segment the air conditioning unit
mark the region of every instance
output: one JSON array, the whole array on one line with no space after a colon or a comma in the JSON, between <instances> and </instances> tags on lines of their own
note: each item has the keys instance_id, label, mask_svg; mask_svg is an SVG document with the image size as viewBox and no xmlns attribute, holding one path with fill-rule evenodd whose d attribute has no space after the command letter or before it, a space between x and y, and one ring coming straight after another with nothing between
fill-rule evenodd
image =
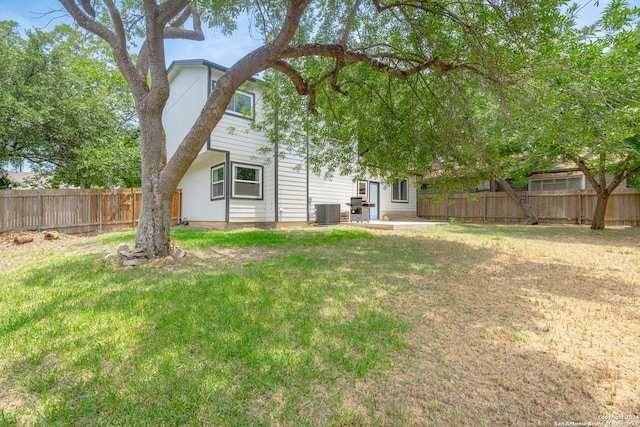
<instances>
[{"instance_id":1,"label":"air conditioning unit","mask_svg":"<svg viewBox=\"0 0 640 427\"><path fill-rule=\"evenodd\" d=\"M340 204L316 204L316 223L322 225L340 224Z\"/></svg>"}]
</instances>

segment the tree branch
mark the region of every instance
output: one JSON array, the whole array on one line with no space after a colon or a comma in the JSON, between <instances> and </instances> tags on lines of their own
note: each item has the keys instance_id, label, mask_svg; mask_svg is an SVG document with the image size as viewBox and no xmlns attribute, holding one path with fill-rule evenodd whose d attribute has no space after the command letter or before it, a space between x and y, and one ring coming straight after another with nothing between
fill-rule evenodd
<instances>
[{"instance_id":1,"label":"tree branch","mask_svg":"<svg viewBox=\"0 0 640 427\"><path fill-rule=\"evenodd\" d=\"M619 167L615 174L613 179L607 189L608 192L611 193L617 188L624 178L625 171L631 159L629 155L627 156Z\"/></svg>"},{"instance_id":2,"label":"tree branch","mask_svg":"<svg viewBox=\"0 0 640 427\"><path fill-rule=\"evenodd\" d=\"M379 0L371 0L378 13L388 10L404 7L408 7L420 10L447 18L469 31L473 31L474 27L464 21L464 19L459 15L443 7L439 7L427 6L427 2L420 0L410 1L412 0L391 3L382 5Z\"/></svg>"},{"instance_id":3,"label":"tree branch","mask_svg":"<svg viewBox=\"0 0 640 427\"><path fill-rule=\"evenodd\" d=\"M204 40L204 35L201 26L200 15L199 11L189 4L183 11L181 15L176 18L169 26L164 28L163 35L164 39L182 39L200 41ZM149 46L146 39L141 47L136 65L137 72L147 75L149 68ZM192 17L193 27L192 31L180 27L187 21L189 17Z\"/></svg>"},{"instance_id":4,"label":"tree branch","mask_svg":"<svg viewBox=\"0 0 640 427\"><path fill-rule=\"evenodd\" d=\"M626 173L622 179L623 180L628 179L639 173L640 173L640 166L639 166Z\"/></svg>"},{"instance_id":5,"label":"tree branch","mask_svg":"<svg viewBox=\"0 0 640 427\"><path fill-rule=\"evenodd\" d=\"M347 21L345 25L345 29L341 41L342 46L346 46L357 12L357 11L361 4L361 0L355 0L355 2Z\"/></svg>"},{"instance_id":6,"label":"tree branch","mask_svg":"<svg viewBox=\"0 0 640 427\"><path fill-rule=\"evenodd\" d=\"M598 195L602 195L607 189L602 188L593 175L583 160L579 158L574 158L573 161L583 173Z\"/></svg>"},{"instance_id":7,"label":"tree branch","mask_svg":"<svg viewBox=\"0 0 640 427\"><path fill-rule=\"evenodd\" d=\"M185 10L192 8L189 0L166 0L157 7L157 21L163 27L172 20L177 17L177 21L183 16L178 16L181 11ZM185 19L185 22L188 17L188 13Z\"/></svg>"},{"instance_id":8,"label":"tree branch","mask_svg":"<svg viewBox=\"0 0 640 427\"><path fill-rule=\"evenodd\" d=\"M401 80L405 80L410 76L421 72L430 69L438 70L445 74L456 69L467 69L483 74L474 65L467 63L460 63L446 62L436 57L429 59L410 68L403 70L385 63L370 55L365 54L348 50L343 45L333 44L307 44L288 47L282 53L281 58L297 58L309 56L316 56L346 60L352 63L362 63L367 65L374 70L386 73Z\"/></svg>"},{"instance_id":9,"label":"tree branch","mask_svg":"<svg viewBox=\"0 0 640 427\"><path fill-rule=\"evenodd\" d=\"M73 0L59 0L62 5L78 24L78 25L92 33L97 35L103 39L113 47L116 42L116 35L105 26L92 18L78 7Z\"/></svg>"}]
</instances>

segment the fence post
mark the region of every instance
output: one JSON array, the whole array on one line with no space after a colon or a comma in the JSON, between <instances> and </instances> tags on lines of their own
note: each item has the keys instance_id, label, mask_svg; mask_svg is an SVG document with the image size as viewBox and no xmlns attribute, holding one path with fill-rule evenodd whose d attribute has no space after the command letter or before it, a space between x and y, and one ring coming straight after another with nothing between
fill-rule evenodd
<instances>
[{"instance_id":1,"label":"fence post","mask_svg":"<svg viewBox=\"0 0 640 427\"><path fill-rule=\"evenodd\" d=\"M99 214L99 231L103 231L103 189L100 189L99 194L99 200L98 204Z\"/></svg>"},{"instance_id":2,"label":"fence post","mask_svg":"<svg viewBox=\"0 0 640 427\"><path fill-rule=\"evenodd\" d=\"M579 190L577 191L578 201L578 225L582 225L582 213L581 194L581 190Z\"/></svg>"},{"instance_id":3,"label":"fence post","mask_svg":"<svg viewBox=\"0 0 640 427\"><path fill-rule=\"evenodd\" d=\"M132 201L132 228L136 229L136 201L137 195L134 189L132 188L131 187Z\"/></svg>"},{"instance_id":4,"label":"fence post","mask_svg":"<svg viewBox=\"0 0 640 427\"><path fill-rule=\"evenodd\" d=\"M484 192L484 197L483 216L483 222L486 222L487 210L488 197L487 192Z\"/></svg>"},{"instance_id":5,"label":"fence post","mask_svg":"<svg viewBox=\"0 0 640 427\"><path fill-rule=\"evenodd\" d=\"M446 221L449 221L449 200L448 196L445 200L446 204L445 217L446 215Z\"/></svg>"},{"instance_id":6,"label":"fence post","mask_svg":"<svg viewBox=\"0 0 640 427\"><path fill-rule=\"evenodd\" d=\"M178 189L178 204L179 202L178 209L178 222L182 222L182 190L180 189Z\"/></svg>"},{"instance_id":7,"label":"fence post","mask_svg":"<svg viewBox=\"0 0 640 427\"><path fill-rule=\"evenodd\" d=\"M40 232L41 230L41 226L42 206L41 193L42 192L38 191L37 202L37 231Z\"/></svg>"}]
</instances>

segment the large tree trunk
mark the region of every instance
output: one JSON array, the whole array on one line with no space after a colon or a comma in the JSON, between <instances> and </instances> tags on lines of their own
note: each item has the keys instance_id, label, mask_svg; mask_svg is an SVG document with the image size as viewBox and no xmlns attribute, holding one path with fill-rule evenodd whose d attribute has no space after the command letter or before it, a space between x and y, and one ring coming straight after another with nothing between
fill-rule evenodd
<instances>
[{"instance_id":1,"label":"large tree trunk","mask_svg":"<svg viewBox=\"0 0 640 427\"><path fill-rule=\"evenodd\" d=\"M506 180L503 178L499 178L498 180L505 191L512 199L518 203L521 209L522 209L526 216L522 223L526 225L533 225L538 224L538 219L531 205L520 198L519 196Z\"/></svg>"},{"instance_id":2,"label":"large tree trunk","mask_svg":"<svg viewBox=\"0 0 640 427\"><path fill-rule=\"evenodd\" d=\"M166 164L166 138L161 118L161 108L154 107L149 109L139 108L142 169L142 203L139 223L136 235L136 248L143 249L149 258L162 257L170 254L171 243L170 239L171 217L171 208L175 188L169 188L161 178L163 170Z\"/></svg>"},{"instance_id":3,"label":"large tree trunk","mask_svg":"<svg viewBox=\"0 0 640 427\"><path fill-rule=\"evenodd\" d=\"M591 229L597 230L601 230L605 228L605 218L607 205L609 196L608 192L599 193L597 195L597 201L591 226Z\"/></svg>"}]
</instances>

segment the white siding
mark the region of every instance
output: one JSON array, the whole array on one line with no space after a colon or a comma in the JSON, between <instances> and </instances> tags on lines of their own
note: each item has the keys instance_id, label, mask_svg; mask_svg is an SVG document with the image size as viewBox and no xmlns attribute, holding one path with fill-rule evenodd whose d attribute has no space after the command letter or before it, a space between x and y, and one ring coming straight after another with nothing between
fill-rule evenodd
<instances>
[{"instance_id":1,"label":"white siding","mask_svg":"<svg viewBox=\"0 0 640 427\"><path fill-rule=\"evenodd\" d=\"M380 215L390 214L396 212L401 212L407 214L416 213L417 202L417 190L415 187L416 180L414 176L413 177L408 178L408 203L398 202L392 202L392 186L387 186L383 184L380 185Z\"/></svg>"},{"instance_id":2,"label":"white siding","mask_svg":"<svg viewBox=\"0 0 640 427\"><path fill-rule=\"evenodd\" d=\"M225 114L211 134L210 148L230 152L231 169L227 176L232 180L233 164L245 164L263 167L262 185L262 200L231 198L229 202L229 222L275 222L275 177L272 156L261 154L259 149L270 144L265 136L251 129L252 120L250 119L230 114ZM259 89L254 86L249 88L243 87L243 92L248 92L254 95L256 113L260 115L260 107L261 95ZM212 68L211 75L213 80L218 79L222 73ZM264 165L267 159L271 160L268 165Z\"/></svg>"},{"instance_id":3,"label":"white siding","mask_svg":"<svg viewBox=\"0 0 640 427\"><path fill-rule=\"evenodd\" d=\"M278 159L278 200L279 216L278 220L282 222L294 222L307 221L307 184L306 161L304 158L293 154L286 153L283 158Z\"/></svg>"},{"instance_id":4,"label":"white siding","mask_svg":"<svg viewBox=\"0 0 640 427\"><path fill-rule=\"evenodd\" d=\"M325 178L311 173L309 186L310 212L312 219L312 223L315 219L316 204L339 204L342 212L349 212L349 208L347 204L350 202L350 198L356 194L356 184L351 177L341 176L334 176L330 179L325 180Z\"/></svg>"},{"instance_id":5,"label":"white siding","mask_svg":"<svg viewBox=\"0 0 640 427\"><path fill-rule=\"evenodd\" d=\"M180 182L179 186L182 190L182 215L191 221L225 221L225 199L211 201L211 167L224 162L226 156L222 153L207 151L199 156L194 162L187 173Z\"/></svg>"},{"instance_id":6,"label":"white siding","mask_svg":"<svg viewBox=\"0 0 640 427\"><path fill-rule=\"evenodd\" d=\"M225 217L224 201L210 201L210 167L221 162L224 155L215 151L207 151L210 145L211 149L229 152L231 165L239 163L259 166L263 166L263 200L256 200L231 198L229 202L229 222L271 222L275 220L275 195L273 161L270 166L264 165L267 156L259 153L258 149L268 144L267 139L262 135L250 129L251 120L226 113L211 134L209 144L205 144L198 158L190 168L181 182L180 186L183 190L183 214L191 221L224 221ZM208 67L204 65L182 65L171 71L171 92L163 118L167 139L167 155L171 156L200 113L208 95L209 81ZM255 94L256 108L259 114L260 94L256 88L242 89ZM216 79L222 74L217 70L211 68L211 78ZM232 166L227 172L227 179L232 180Z\"/></svg>"},{"instance_id":7,"label":"white siding","mask_svg":"<svg viewBox=\"0 0 640 427\"><path fill-rule=\"evenodd\" d=\"M169 158L172 155L197 118L206 100L207 92L207 69L203 66L186 66L180 68L179 72L172 73L170 84L170 95L163 113L163 122L166 134L167 146L167 154ZM202 150L206 150L205 146Z\"/></svg>"}]
</instances>

